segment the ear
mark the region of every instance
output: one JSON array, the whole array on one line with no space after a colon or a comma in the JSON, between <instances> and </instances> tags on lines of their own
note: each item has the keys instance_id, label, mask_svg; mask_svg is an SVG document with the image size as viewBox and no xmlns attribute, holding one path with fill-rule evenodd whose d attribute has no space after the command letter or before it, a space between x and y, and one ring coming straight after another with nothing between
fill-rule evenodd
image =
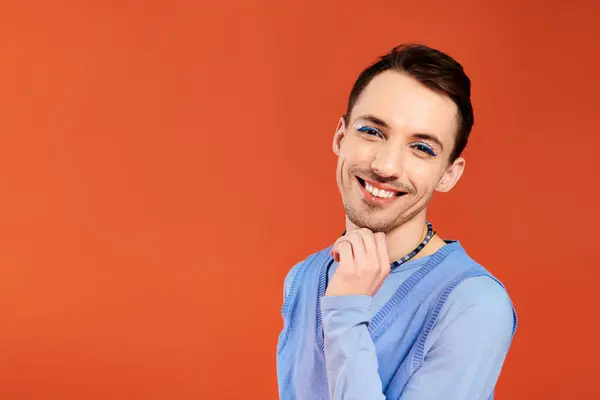
<instances>
[{"instance_id":1,"label":"ear","mask_svg":"<svg viewBox=\"0 0 600 400\"><path fill-rule=\"evenodd\" d=\"M340 150L342 141L345 135L346 125L345 127L345 122L343 117L341 117L339 121L334 135L333 142L333 149L334 153L338 156L340 155Z\"/></svg>"},{"instance_id":2,"label":"ear","mask_svg":"<svg viewBox=\"0 0 600 400\"><path fill-rule=\"evenodd\" d=\"M461 177L463 173L465 166L465 160L461 157L459 157L447 168L444 174L438 183L436 187L436 191L441 192L448 192L454 187Z\"/></svg>"}]
</instances>

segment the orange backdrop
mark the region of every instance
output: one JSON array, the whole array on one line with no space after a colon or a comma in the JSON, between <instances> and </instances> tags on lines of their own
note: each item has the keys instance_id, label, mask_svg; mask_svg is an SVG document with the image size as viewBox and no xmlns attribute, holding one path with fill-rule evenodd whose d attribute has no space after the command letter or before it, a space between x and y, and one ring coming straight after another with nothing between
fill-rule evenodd
<instances>
[{"instance_id":1,"label":"orange backdrop","mask_svg":"<svg viewBox=\"0 0 600 400\"><path fill-rule=\"evenodd\" d=\"M443 237L460 239L473 256L504 280L518 308L521 324L498 385L497 399L599 399L598 261L593 257L598 223L598 113L599 105L598 6L575 1L526 4L520 1L488 2L398 2L246 1L210 2L166 1L27 2L3 1L0 12L0 399L276 399L275 348L281 324L282 280L290 267L308 254L331 243L343 229L343 212L335 184L331 139L354 78L375 57L404 41L419 41L443 49L461 61L472 79L477 122L467 151L467 173L454 192L434 198L430 217Z\"/></svg>"}]
</instances>

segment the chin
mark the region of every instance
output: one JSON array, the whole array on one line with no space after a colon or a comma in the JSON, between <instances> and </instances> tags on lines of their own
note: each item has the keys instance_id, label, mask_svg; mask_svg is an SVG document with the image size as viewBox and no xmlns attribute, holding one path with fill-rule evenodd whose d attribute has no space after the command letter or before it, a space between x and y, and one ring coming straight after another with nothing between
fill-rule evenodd
<instances>
[{"instance_id":1,"label":"chin","mask_svg":"<svg viewBox=\"0 0 600 400\"><path fill-rule=\"evenodd\" d=\"M381 232L386 233L388 232L398 225L397 219L392 216L378 215L376 214L382 214L375 211L358 210L352 207L345 206L346 214L349 220L355 225L360 228L366 228L374 232Z\"/></svg>"}]
</instances>

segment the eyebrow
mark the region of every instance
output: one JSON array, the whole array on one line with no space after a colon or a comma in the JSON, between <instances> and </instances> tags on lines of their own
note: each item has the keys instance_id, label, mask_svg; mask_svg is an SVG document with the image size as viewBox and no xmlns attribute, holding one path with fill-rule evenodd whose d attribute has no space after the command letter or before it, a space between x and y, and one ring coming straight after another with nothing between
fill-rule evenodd
<instances>
[{"instance_id":1,"label":"eyebrow","mask_svg":"<svg viewBox=\"0 0 600 400\"><path fill-rule=\"evenodd\" d=\"M375 117L371 115L365 115L363 116L359 116L357 119L365 120L377 125L378 125L386 129L390 128L388 124L386 122L379 118Z\"/></svg>"},{"instance_id":2,"label":"eyebrow","mask_svg":"<svg viewBox=\"0 0 600 400\"><path fill-rule=\"evenodd\" d=\"M427 140L433 142L438 145L443 151L444 147L442 143L435 135L427 133L413 133L411 136L415 138L423 140ZM383 120L374 116L370 115L359 116L357 119L364 120L379 126L385 129L390 129L390 126Z\"/></svg>"}]
</instances>

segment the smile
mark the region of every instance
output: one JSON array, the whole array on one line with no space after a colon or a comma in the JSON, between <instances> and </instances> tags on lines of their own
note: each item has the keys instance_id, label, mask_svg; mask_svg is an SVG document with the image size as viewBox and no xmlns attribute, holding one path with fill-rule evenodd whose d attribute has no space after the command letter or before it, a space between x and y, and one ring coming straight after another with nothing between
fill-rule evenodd
<instances>
[{"instance_id":1,"label":"smile","mask_svg":"<svg viewBox=\"0 0 600 400\"><path fill-rule=\"evenodd\" d=\"M380 184L376 182L365 181L364 179L357 177L358 181L366 201L373 203L382 204L387 203L392 201L396 198L406 194L390 187L384 187Z\"/></svg>"}]
</instances>

